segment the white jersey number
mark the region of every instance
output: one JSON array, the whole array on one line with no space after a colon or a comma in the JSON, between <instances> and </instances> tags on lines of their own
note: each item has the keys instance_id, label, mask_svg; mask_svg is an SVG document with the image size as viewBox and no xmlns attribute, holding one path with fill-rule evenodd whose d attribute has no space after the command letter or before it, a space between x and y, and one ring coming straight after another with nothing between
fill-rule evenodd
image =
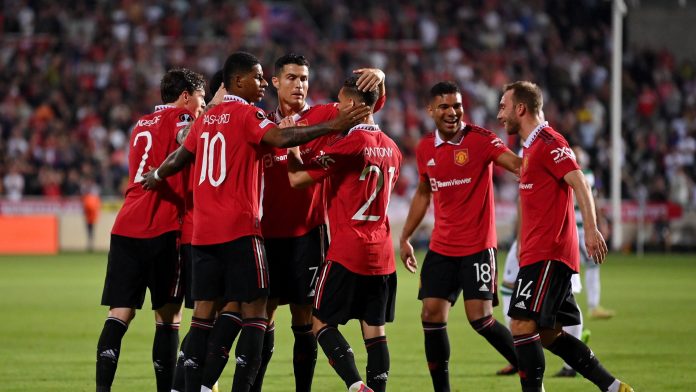
<instances>
[{"instance_id":1,"label":"white jersey number","mask_svg":"<svg viewBox=\"0 0 696 392\"><path fill-rule=\"evenodd\" d=\"M133 148L137 145L139 138L146 138L146 145L137 171L134 179L134 183L138 183L144 179L142 175L143 173L147 158L148 158L150 149L152 148L152 136L150 131L143 131L136 134L133 143Z\"/></svg>"},{"instance_id":2,"label":"white jersey number","mask_svg":"<svg viewBox=\"0 0 696 392\"><path fill-rule=\"evenodd\" d=\"M223 182L226 177L226 142L222 133L218 132L210 139L209 132L202 132L201 137L204 141L201 170L199 180L199 185L207 179L213 187L217 187ZM217 179L213 179L214 173L214 154L217 141L221 143L220 150L219 175Z\"/></svg>"},{"instance_id":3,"label":"white jersey number","mask_svg":"<svg viewBox=\"0 0 696 392\"><path fill-rule=\"evenodd\" d=\"M368 176L370 172L375 172L378 177L375 189L368 199L354 215L351 219L361 221L376 221L380 219L380 216L376 215L365 215L365 213L377 196L378 192L384 187L384 177L382 172L378 166L374 165L370 165L363 170L359 179L360 181L364 181ZM389 185L387 188L389 193L387 196L387 205L388 207L391 191L391 186L395 172L395 167L389 167L388 171L389 173Z\"/></svg>"}]
</instances>

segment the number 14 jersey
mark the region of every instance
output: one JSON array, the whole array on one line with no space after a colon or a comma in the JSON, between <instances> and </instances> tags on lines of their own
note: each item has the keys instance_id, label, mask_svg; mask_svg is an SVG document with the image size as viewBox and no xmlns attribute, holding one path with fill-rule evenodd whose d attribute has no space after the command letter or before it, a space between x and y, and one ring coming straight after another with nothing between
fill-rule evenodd
<instances>
[{"instance_id":1,"label":"number 14 jersey","mask_svg":"<svg viewBox=\"0 0 696 392\"><path fill-rule=\"evenodd\" d=\"M351 129L346 135L340 135L330 138L325 146L304 167L315 181L324 181L331 240L326 259L338 262L352 272L363 275L386 275L395 271L394 253L387 211L390 196L399 174L402 156L396 144L375 125L361 124Z\"/></svg>"}]
</instances>

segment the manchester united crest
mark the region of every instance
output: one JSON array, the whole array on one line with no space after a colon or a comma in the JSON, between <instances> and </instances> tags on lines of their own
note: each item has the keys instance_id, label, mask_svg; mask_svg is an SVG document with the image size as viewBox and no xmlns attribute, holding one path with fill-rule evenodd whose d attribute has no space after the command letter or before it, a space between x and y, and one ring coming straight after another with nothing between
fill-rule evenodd
<instances>
[{"instance_id":1,"label":"manchester united crest","mask_svg":"<svg viewBox=\"0 0 696 392\"><path fill-rule=\"evenodd\" d=\"M521 171L525 172L528 168L529 155L525 155L523 158Z\"/></svg>"},{"instance_id":2,"label":"manchester united crest","mask_svg":"<svg viewBox=\"0 0 696 392\"><path fill-rule=\"evenodd\" d=\"M469 157L468 149L462 149L458 150L455 150L454 153L454 163L460 166L464 166L468 161Z\"/></svg>"}]
</instances>

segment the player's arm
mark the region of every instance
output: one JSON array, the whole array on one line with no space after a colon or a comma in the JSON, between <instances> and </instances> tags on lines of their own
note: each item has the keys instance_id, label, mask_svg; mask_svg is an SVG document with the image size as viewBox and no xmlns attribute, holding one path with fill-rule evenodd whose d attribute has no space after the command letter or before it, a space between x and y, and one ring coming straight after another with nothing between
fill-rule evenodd
<instances>
[{"instance_id":1,"label":"player's arm","mask_svg":"<svg viewBox=\"0 0 696 392\"><path fill-rule=\"evenodd\" d=\"M597 226L597 217L595 211L595 205L591 190L581 170L577 169L567 173L563 178L574 190L579 209L582 215L585 232L585 243L587 251L596 264L601 264L604 260L608 251L605 241Z\"/></svg>"},{"instance_id":2,"label":"player's arm","mask_svg":"<svg viewBox=\"0 0 696 392\"><path fill-rule=\"evenodd\" d=\"M263 142L272 146L283 148L298 146L324 135L333 132L342 132L360 123L362 119L370 113L370 108L362 104L341 108L337 117L331 120L316 125L284 128L274 127L266 132L262 138Z\"/></svg>"},{"instance_id":3,"label":"player's arm","mask_svg":"<svg viewBox=\"0 0 696 392\"><path fill-rule=\"evenodd\" d=\"M507 150L498 156L495 160L495 162L497 165L502 167L519 177L519 169L522 163L522 159L511 151Z\"/></svg>"},{"instance_id":4,"label":"player's arm","mask_svg":"<svg viewBox=\"0 0 696 392\"><path fill-rule=\"evenodd\" d=\"M221 83L213 98L211 100L206 106L204 110L202 115L206 113L211 109L224 101L224 97L227 93L227 91L224 87L224 83ZM182 145L188 134L193 123L193 121L179 131L176 138L179 145Z\"/></svg>"},{"instance_id":5,"label":"player's arm","mask_svg":"<svg viewBox=\"0 0 696 392\"><path fill-rule=\"evenodd\" d=\"M140 182L144 189L150 190L155 188L158 184L160 182L166 178L177 173L193 161L195 155L187 150L184 146L180 146L178 149L171 153L159 167L153 171L151 166L150 169L152 170L142 176L145 177Z\"/></svg>"},{"instance_id":6,"label":"player's arm","mask_svg":"<svg viewBox=\"0 0 696 392\"><path fill-rule=\"evenodd\" d=\"M379 89L379 96L382 97L386 95L385 74L381 69L375 68L361 68L353 71L354 74L359 74L359 76L356 84L359 90L364 91L369 91L375 89Z\"/></svg>"},{"instance_id":7,"label":"player's arm","mask_svg":"<svg viewBox=\"0 0 696 392\"><path fill-rule=\"evenodd\" d=\"M414 274L418 266L413 247L410 242L410 238L418 226L422 221L429 207L431 198L431 189L429 184L423 181L420 181L413 197L405 223L400 238L400 255L401 259L408 271Z\"/></svg>"},{"instance_id":8,"label":"player's arm","mask_svg":"<svg viewBox=\"0 0 696 392\"><path fill-rule=\"evenodd\" d=\"M303 163L300 152L299 147L288 148L287 156L288 155L287 165L288 169L288 176L290 184L293 188L301 189L309 186L315 183L315 180L310 176L308 172L302 169Z\"/></svg>"}]
</instances>

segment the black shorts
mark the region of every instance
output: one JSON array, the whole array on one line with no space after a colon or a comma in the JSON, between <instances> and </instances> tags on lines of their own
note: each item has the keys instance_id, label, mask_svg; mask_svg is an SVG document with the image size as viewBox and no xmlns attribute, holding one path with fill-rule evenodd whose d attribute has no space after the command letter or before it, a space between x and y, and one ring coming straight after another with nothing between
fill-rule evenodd
<instances>
[{"instance_id":1,"label":"black shorts","mask_svg":"<svg viewBox=\"0 0 696 392\"><path fill-rule=\"evenodd\" d=\"M313 314L321 321L330 325L345 324L352 319L364 320L369 326L381 326L394 320L397 279L395 272L387 275L362 275L353 273L337 262L328 261L323 265L317 285L317 293L314 300Z\"/></svg>"},{"instance_id":2,"label":"black shorts","mask_svg":"<svg viewBox=\"0 0 696 392\"><path fill-rule=\"evenodd\" d=\"M269 296L269 284L267 262L262 238L255 236L245 236L222 244L206 245L193 245L193 277L192 292L194 300L214 301L220 299L226 301L251 302L259 298Z\"/></svg>"},{"instance_id":3,"label":"black shorts","mask_svg":"<svg viewBox=\"0 0 696 392\"><path fill-rule=\"evenodd\" d=\"M426 254L421 271L418 299L433 298L447 299L453 306L463 290L464 300L476 299L492 300L495 307L498 303L497 292L497 273L496 262L497 250L493 247L475 254L456 257L446 256L430 250Z\"/></svg>"},{"instance_id":4,"label":"black shorts","mask_svg":"<svg viewBox=\"0 0 696 392\"><path fill-rule=\"evenodd\" d=\"M559 261L548 260L538 262L520 268L510 301L508 315L514 319L530 319L536 321L540 328L554 328L557 323L566 326L580 324L580 313L572 292L571 277L574 273L569 267Z\"/></svg>"},{"instance_id":5,"label":"black shorts","mask_svg":"<svg viewBox=\"0 0 696 392\"><path fill-rule=\"evenodd\" d=\"M183 285L181 277L181 266L177 248L178 232L172 231L153 238L142 239L128 237L112 234L108 259L107 270L101 303L112 308L130 308L141 309L144 302L146 287L150 290L152 309L158 309L169 303L180 304L183 299Z\"/></svg>"},{"instance_id":6,"label":"black shorts","mask_svg":"<svg viewBox=\"0 0 696 392\"><path fill-rule=\"evenodd\" d=\"M184 305L186 308L193 309L194 303L192 292L192 246L189 242L188 244L181 244L179 248L179 253L182 266L182 276L184 299Z\"/></svg>"},{"instance_id":7,"label":"black shorts","mask_svg":"<svg viewBox=\"0 0 696 392\"><path fill-rule=\"evenodd\" d=\"M326 235L326 225L320 225L303 236L288 238L265 238L265 246L269 266L270 284L270 298L278 298L281 304L311 304L314 297L316 281L319 274L319 268L323 264L328 246L328 239Z\"/></svg>"}]
</instances>

